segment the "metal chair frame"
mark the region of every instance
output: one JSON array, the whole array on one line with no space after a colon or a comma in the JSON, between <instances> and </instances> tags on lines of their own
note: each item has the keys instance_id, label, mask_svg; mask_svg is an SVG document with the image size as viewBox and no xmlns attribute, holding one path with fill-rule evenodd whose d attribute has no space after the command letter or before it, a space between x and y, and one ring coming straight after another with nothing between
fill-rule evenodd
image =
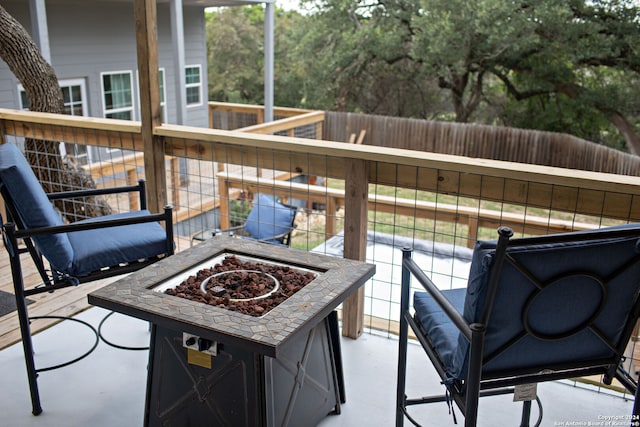
<instances>
[{"instance_id":1,"label":"metal chair frame","mask_svg":"<svg viewBox=\"0 0 640 427\"><path fill-rule=\"evenodd\" d=\"M620 340L616 343L610 342L605 336L599 337L614 352L612 357L576 363L556 363L548 365L545 370L530 367L486 374L483 370L484 366L515 343L521 337L514 337L509 343L490 355L484 354L485 339L504 264L510 263L535 283L537 279L508 254L511 248L522 248L534 244L559 243L636 236L640 239L640 227L615 229L534 237L510 240L513 233L508 227L501 227L498 231L499 237L496 247L484 305L478 322L470 324L411 258L411 249L404 249L403 254L399 353L396 404L396 426L402 426L406 417L414 424L418 425L407 412L408 405L448 401L451 397L465 417L465 427L475 427L480 397L512 393L517 385L594 375L603 375L604 384L610 384L615 377L635 398L632 420L640 421L640 411L637 382L622 367L625 349L640 315L640 298L637 290L632 312L627 317ZM405 393L408 328L412 329L443 382L448 378L444 364L423 326L410 309L410 285L413 276L436 302L464 337L470 342L467 374L464 383L453 384L445 394L418 398L408 398ZM578 329L593 328L593 318L589 318L575 330L571 330L561 336L546 336L525 322L527 333L540 339L547 340L559 339L574 334ZM527 426L532 402L526 400L523 407L522 426ZM609 278L616 277L626 268L640 263L640 253L636 252L635 258ZM640 289L640 285L636 283L632 285ZM607 296L604 290L603 299Z\"/></svg>"},{"instance_id":2,"label":"metal chair frame","mask_svg":"<svg viewBox=\"0 0 640 427\"><path fill-rule=\"evenodd\" d=\"M161 222L165 224L166 234L166 253L157 255L171 256L174 252L173 218L171 206L166 206L163 213L146 215L133 218L116 218L79 224L73 223L57 226L26 229L10 196L4 185L0 184L0 192L5 202L9 221L2 223L2 230L4 246L9 254L17 309L26 364L32 405L32 412L35 416L41 413L42 409L37 382L38 373L69 365L87 356L93 349L76 359L53 367L37 368L33 357L34 351L30 329L30 318L28 314L26 298L29 296L116 276L136 271L160 260L161 256L115 266L109 266L79 277L73 277L55 270L47 271L43 256L34 244L32 237L37 236L144 223ZM101 195L135 192L139 193L141 209L146 209L146 190L144 180L140 180L137 185L102 189L61 192L48 194L49 200L67 199ZM42 279L42 284L26 289L23 277L20 257L24 254L30 255ZM24 242L24 247L19 245L19 241Z\"/></svg>"}]
</instances>

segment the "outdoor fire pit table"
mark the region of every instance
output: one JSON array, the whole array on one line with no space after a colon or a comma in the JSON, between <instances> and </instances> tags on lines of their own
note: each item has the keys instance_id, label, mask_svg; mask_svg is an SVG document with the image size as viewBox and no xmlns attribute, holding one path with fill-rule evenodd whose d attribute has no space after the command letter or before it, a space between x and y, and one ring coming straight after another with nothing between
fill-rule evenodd
<instances>
[{"instance_id":1,"label":"outdoor fire pit table","mask_svg":"<svg viewBox=\"0 0 640 427\"><path fill-rule=\"evenodd\" d=\"M337 318L334 309L375 273L375 266L361 262L224 236L220 236L160 261L90 294L88 298L91 304L149 321L151 325L151 332L144 426L313 426L332 411L338 413L344 399ZM254 264L284 267L312 278L309 283L261 316L246 314L165 293L197 273L214 266L230 256Z\"/></svg>"}]
</instances>

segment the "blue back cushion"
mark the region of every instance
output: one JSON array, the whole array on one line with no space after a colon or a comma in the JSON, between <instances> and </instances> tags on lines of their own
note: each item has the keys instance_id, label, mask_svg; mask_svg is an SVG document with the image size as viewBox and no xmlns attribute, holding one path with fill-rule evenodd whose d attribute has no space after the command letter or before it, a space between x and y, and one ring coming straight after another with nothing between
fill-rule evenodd
<instances>
[{"instance_id":1,"label":"blue back cushion","mask_svg":"<svg viewBox=\"0 0 640 427\"><path fill-rule=\"evenodd\" d=\"M63 224L61 217L54 208L25 158L16 146L10 143L0 144L0 181L6 188L25 227L30 228L54 226ZM72 264L73 250L66 234L60 233L51 235L34 237L34 243L40 251L56 269L67 271Z\"/></svg>"},{"instance_id":2,"label":"blue back cushion","mask_svg":"<svg viewBox=\"0 0 640 427\"><path fill-rule=\"evenodd\" d=\"M552 363L612 357L613 353L596 335L593 329L580 329L591 317L595 319L593 327L616 343L620 339L626 320L636 300L640 287L640 262L620 272L620 268L638 255L640 230L638 236L633 237L566 243L541 244L509 248L508 254L538 279L532 280L511 262L505 262L487 331L484 350L485 366L482 374L531 367L532 371L545 369ZM478 242L475 249L464 305L463 317L470 323L480 321L488 287L490 269L495 251L495 242ZM459 335L457 349L451 361L451 377L462 379L466 376L469 345L467 340ZM526 333L525 323L537 334L554 338L542 339ZM510 347L504 353L498 350L509 343ZM598 278L586 276L585 271ZM602 291L606 286L606 297Z\"/></svg>"},{"instance_id":3,"label":"blue back cushion","mask_svg":"<svg viewBox=\"0 0 640 427\"><path fill-rule=\"evenodd\" d=\"M244 228L253 238L261 240L266 239L282 234L287 233L291 229L296 212L293 210L275 201L273 197L269 195L259 194L249 215L245 224Z\"/></svg>"}]
</instances>

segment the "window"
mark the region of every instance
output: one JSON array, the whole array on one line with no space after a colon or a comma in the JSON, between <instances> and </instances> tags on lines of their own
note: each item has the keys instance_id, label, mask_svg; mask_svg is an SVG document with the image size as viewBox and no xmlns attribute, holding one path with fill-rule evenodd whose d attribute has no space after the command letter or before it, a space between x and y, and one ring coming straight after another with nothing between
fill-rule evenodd
<instances>
[{"instance_id":1,"label":"window","mask_svg":"<svg viewBox=\"0 0 640 427\"><path fill-rule=\"evenodd\" d=\"M191 106L198 105L202 104L201 97L202 88L201 71L201 65L196 65L194 66L187 66L185 69L185 80L186 98L186 102L187 106Z\"/></svg>"},{"instance_id":2,"label":"window","mask_svg":"<svg viewBox=\"0 0 640 427\"><path fill-rule=\"evenodd\" d=\"M133 103L132 80L132 74L129 70L124 72L106 73L101 73L101 78L103 97L103 109L105 118L109 118L129 120L133 120Z\"/></svg>"},{"instance_id":3,"label":"window","mask_svg":"<svg viewBox=\"0 0 640 427\"><path fill-rule=\"evenodd\" d=\"M25 91L21 84L20 86L19 84L20 100L20 108L23 110L29 110L30 108L30 103Z\"/></svg>"},{"instance_id":4,"label":"window","mask_svg":"<svg viewBox=\"0 0 640 427\"><path fill-rule=\"evenodd\" d=\"M86 98L86 87L84 79L71 79L69 80L60 80L59 83L63 97L64 107L64 113L73 116L87 116L87 107L85 102ZM89 159L87 147L84 145L63 142L59 145L62 156L69 155L74 156L79 164L87 164ZM23 87L19 84L20 102L20 107L25 110L29 110L29 100Z\"/></svg>"}]
</instances>

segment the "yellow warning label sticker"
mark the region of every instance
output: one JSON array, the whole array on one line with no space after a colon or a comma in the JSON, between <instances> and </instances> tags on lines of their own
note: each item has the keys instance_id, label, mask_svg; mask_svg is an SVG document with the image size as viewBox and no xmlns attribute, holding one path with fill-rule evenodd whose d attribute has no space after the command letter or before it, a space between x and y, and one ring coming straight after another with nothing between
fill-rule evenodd
<instances>
[{"instance_id":1,"label":"yellow warning label sticker","mask_svg":"<svg viewBox=\"0 0 640 427\"><path fill-rule=\"evenodd\" d=\"M190 364L206 368L211 370L212 362L212 356L206 353L201 352L188 348L188 357L187 362Z\"/></svg>"}]
</instances>

